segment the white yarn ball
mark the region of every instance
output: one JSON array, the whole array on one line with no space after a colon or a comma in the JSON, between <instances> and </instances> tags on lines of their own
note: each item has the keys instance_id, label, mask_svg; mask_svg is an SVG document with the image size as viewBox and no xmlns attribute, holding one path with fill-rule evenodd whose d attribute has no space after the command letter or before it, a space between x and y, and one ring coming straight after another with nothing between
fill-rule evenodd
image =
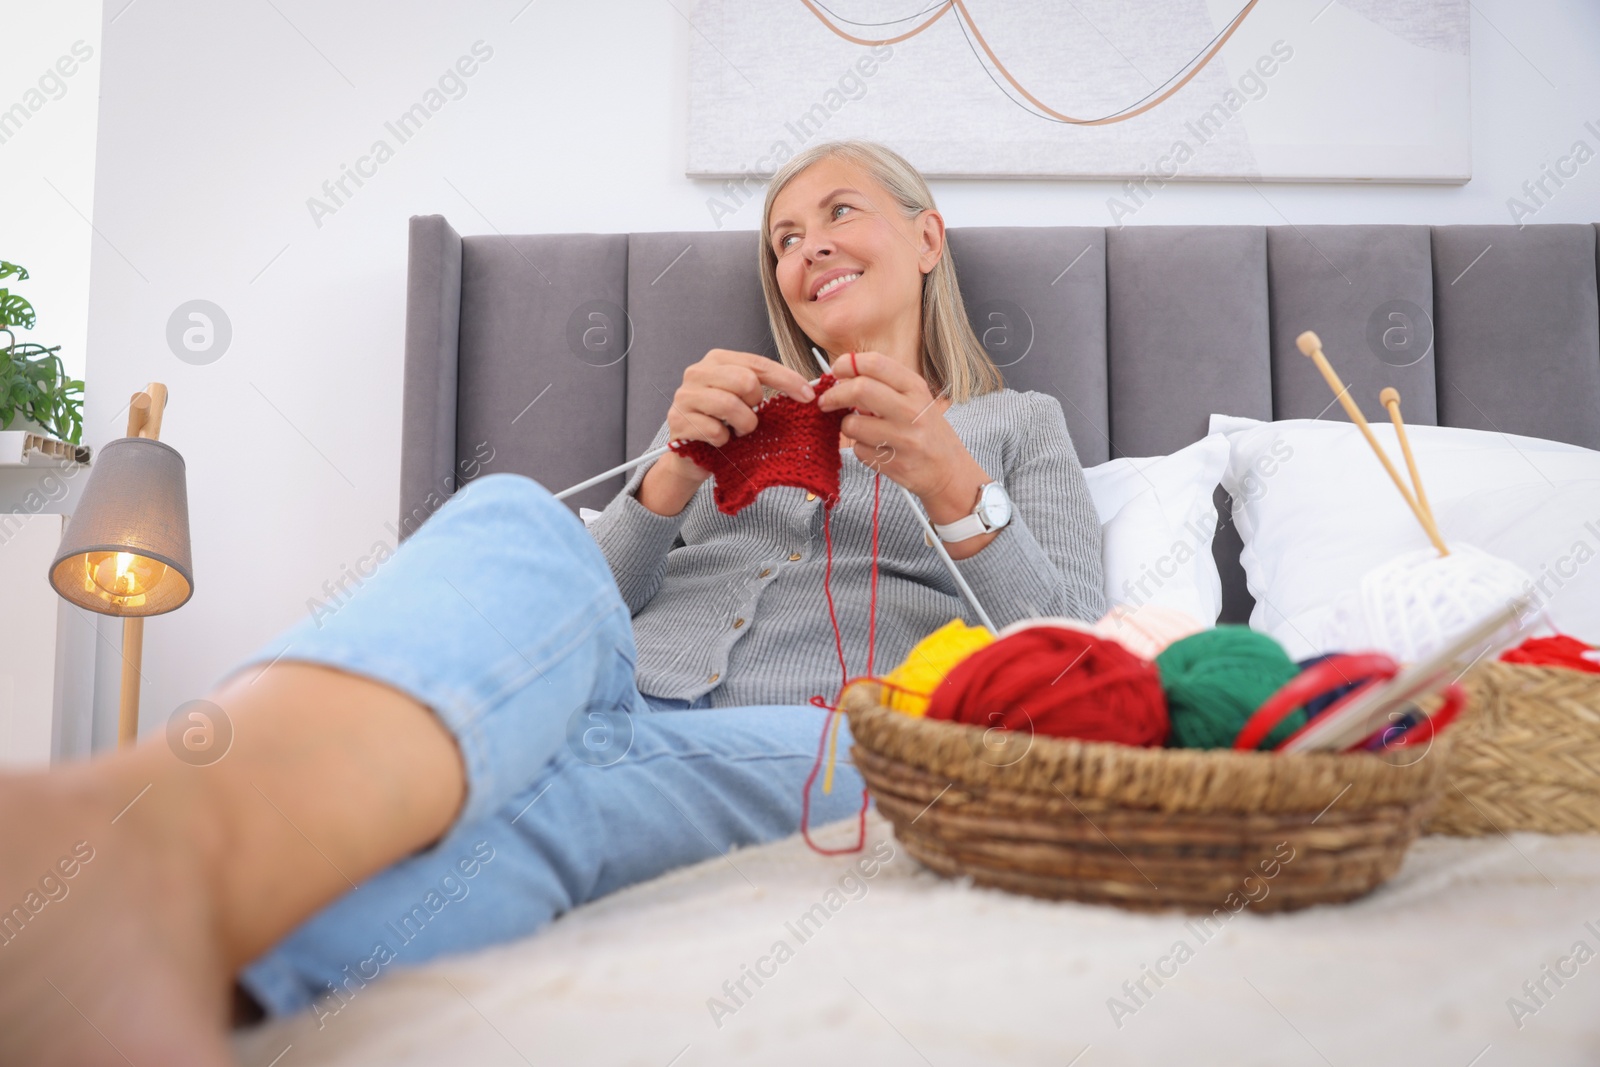
<instances>
[{"instance_id":1,"label":"white yarn ball","mask_svg":"<svg viewBox=\"0 0 1600 1067\"><path fill-rule=\"evenodd\" d=\"M1435 651L1532 587L1531 577L1517 565L1466 544L1454 542L1448 556L1441 556L1431 547L1401 555L1363 574L1355 590L1345 593L1336 604L1321 646L1328 651L1380 650L1402 662L1413 662Z\"/></svg>"}]
</instances>

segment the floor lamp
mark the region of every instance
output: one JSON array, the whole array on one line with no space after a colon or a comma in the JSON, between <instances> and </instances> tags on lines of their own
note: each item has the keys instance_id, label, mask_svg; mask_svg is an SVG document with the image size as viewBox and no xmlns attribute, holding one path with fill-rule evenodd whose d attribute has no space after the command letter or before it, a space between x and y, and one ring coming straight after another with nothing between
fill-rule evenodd
<instances>
[{"instance_id":1,"label":"floor lamp","mask_svg":"<svg viewBox=\"0 0 1600 1067\"><path fill-rule=\"evenodd\" d=\"M174 610L188 601L193 591L184 458L174 449L158 439L168 392L163 383L150 383L144 391L132 395L126 437L105 444L95 455L89 479L67 525L50 572L50 582L59 595L82 608L124 619L118 746L131 745L137 737L144 618Z\"/></svg>"}]
</instances>

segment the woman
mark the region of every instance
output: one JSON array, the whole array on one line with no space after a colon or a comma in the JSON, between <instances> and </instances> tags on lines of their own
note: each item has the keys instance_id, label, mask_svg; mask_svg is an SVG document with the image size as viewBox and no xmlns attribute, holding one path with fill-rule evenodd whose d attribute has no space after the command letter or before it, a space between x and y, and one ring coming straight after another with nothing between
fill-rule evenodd
<instances>
[{"instance_id":1,"label":"woman","mask_svg":"<svg viewBox=\"0 0 1600 1067\"><path fill-rule=\"evenodd\" d=\"M207 697L230 717L235 737L226 757L205 768L185 765L159 740L79 766L1 779L0 1061L224 1063L233 980L271 1014L313 1007L325 1021L388 969L529 934L573 906L684 864L794 832L824 714L805 700L836 695L841 670L822 594L822 504L799 489L772 488L733 518L714 509L705 471L673 452L635 473L589 531L533 480L491 475L458 492L334 618L303 623L242 661ZM656 442L694 438L720 447L757 426L754 408L768 389L811 402L812 344L828 352L837 383L818 403L843 417L841 498L832 515L833 586L850 674L865 670L874 475L899 483L916 496L996 626L1041 613L1092 619L1102 614L1099 527L1056 401L1006 390L966 323L940 216L923 181L903 159L878 145L822 144L792 160L771 180L762 221L761 278L782 361L717 349L687 369ZM923 634L968 611L896 489L880 499L876 670L891 668ZM832 794L813 798L818 824L853 814L862 783L844 766Z\"/></svg>"}]
</instances>

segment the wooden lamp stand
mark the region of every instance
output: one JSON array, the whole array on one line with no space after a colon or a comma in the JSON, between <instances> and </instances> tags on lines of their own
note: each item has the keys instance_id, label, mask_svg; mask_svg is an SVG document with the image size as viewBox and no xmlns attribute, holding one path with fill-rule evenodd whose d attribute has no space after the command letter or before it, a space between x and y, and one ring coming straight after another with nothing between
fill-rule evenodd
<instances>
[{"instance_id":1,"label":"wooden lamp stand","mask_svg":"<svg viewBox=\"0 0 1600 1067\"><path fill-rule=\"evenodd\" d=\"M118 738L119 747L130 747L136 739L138 731L142 649L144 617L125 617L123 624L122 659ZM126 436L158 440L169 391L163 383L153 382L147 385L144 391L133 394L130 402Z\"/></svg>"}]
</instances>

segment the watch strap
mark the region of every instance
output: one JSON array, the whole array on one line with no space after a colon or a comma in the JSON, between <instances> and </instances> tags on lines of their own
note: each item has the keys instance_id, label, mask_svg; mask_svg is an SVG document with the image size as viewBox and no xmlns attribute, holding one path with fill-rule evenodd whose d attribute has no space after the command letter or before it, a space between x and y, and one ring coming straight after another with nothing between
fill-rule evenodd
<instances>
[{"instance_id":1,"label":"watch strap","mask_svg":"<svg viewBox=\"0 0 1600 1067\"><path fill-rule=\"evenodd\" d=\"M991 480L980 487L977 499L971 513L951 523L945 524L931 523L940 540L947 543L957 542L989 532L999 527L988 525L980 515L986 493L990 485L999 485L996 481Z\"/></svg>"},{"instance_id":2,"label":"watch strap","mask_svg":"<svg viewBox=\"0 0 1600 1067\"><path fill-rule=\"evenodd\" d=\"M986 532L985 524L976 511L948 524L933 523L933 528L943 542L954 542L968 539Z\"/></svg>"}]
</instances>

